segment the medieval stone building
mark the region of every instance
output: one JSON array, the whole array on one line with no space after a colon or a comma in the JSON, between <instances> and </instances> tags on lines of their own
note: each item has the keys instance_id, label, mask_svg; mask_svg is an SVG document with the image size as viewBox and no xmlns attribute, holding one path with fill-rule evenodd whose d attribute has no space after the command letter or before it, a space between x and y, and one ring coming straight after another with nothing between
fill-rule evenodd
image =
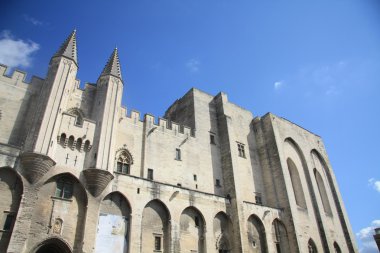
<instances>
[{"instance_id":1,"label":"medieval stone building","mask_svg":"<svg viewBox=\"0 0 380 253\"><path fill-rule=\"evenodd\" d=\"M25 73L17 70L7 76L5 65L0 67L0 252L15 253L78 252L95 253L184 253L234 253L357 252L356 245L335 178L322 141L320 137L285 119L269 113L261 117L254 117L252 113L228 101L227 94L221 93L214 96L193 88L170 106L162 119L146 114L142 119L139 112L129 111L121 105L124 83L121 73L117 50L115 49L96 83L86 83L82 90L76 76L78 69L75 30L51 59L46 78L33 77L29 83L25 83Z\"/></svg>"}]
</instances>

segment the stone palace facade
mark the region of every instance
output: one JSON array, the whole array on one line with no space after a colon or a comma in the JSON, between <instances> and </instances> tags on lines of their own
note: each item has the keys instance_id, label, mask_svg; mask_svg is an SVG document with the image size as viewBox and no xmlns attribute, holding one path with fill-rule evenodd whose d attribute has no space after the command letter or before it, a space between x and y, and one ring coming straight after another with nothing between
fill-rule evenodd
<instances>
[{"instance_id":1,"label":"stone palace facade","mask_svg":"<svg viewBox=\"0 0 380 253\"><path fill-rule=\"evenodd\" d=\"M0 66L0 252L15 253L74 253L78 252L93 253L233 253L358 252L352 231L326 151L320 137L285 119L269 113L261 117L254 117L252 113L228 101L227 94L221 93L214 96L193 88L169 107L163 118L131 111L122 106L123 83L117 49L114 50L96 83L86 83L82 90L76 76L78 71L76 41L76 30L70 35L51 59L46 78L33 77L29 83L25 83L25 73L16 70L10 75L6 74L7 66Z\"/></svg>"}]
</instances>

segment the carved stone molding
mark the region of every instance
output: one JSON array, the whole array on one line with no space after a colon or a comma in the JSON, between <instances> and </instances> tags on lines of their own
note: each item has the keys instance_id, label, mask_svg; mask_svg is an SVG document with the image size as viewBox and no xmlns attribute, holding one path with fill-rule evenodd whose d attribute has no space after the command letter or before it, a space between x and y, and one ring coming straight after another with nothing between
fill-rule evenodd
<instances>
[{"instance_id":1,"label":"carved stone molding","mask_svg":"<svg viewBox=\"0 0 380 253\"><path fill-rule=\"evenodd\" d=\"M83 173L85 180L85 184L88 191L95 197L99 196L107 186L112 180L114 177L111 173L105 170L98 169L94 168L84 169Z\"/></svg>"},{"instance_id":2,"label":"carved stone molding","mask_svg":"<svg viewBox=\"0 0 380 253\"><path fill-rule=\"evenodd\" d=\"M56 164L55 161L48 156L36 153L30 152L25 152L20 155L21 167L21 174L27 179L29 183L34 184L48 172L48 170Z\"/></svg>"}]
</instances>

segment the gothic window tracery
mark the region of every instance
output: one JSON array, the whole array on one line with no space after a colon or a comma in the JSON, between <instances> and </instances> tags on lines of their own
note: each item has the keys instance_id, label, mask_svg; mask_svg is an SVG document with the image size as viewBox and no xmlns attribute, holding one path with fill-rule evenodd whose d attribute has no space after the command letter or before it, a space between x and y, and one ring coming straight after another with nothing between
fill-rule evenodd
<instances>
[{"instance_id":1,"label":"gothic window tracery","mask_svg":"<svg viewBox=\"0 0 380 253\"><path fill-rule=\"evenodd\" d=\"M119 152L116 158L116 167L115 171L122 174L130 174L130 169L132 162L133 164L132 157L128 151L129 150L124 149Z\"/></svg>"}]
</instances>

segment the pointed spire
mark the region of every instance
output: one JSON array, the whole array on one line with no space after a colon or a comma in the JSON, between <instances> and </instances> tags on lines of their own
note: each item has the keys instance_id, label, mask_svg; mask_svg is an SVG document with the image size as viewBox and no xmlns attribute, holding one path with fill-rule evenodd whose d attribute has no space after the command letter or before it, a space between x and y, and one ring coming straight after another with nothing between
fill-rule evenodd
<instances>
[{"instance_id":1,"label":"pointed spire","mask_svg":"<svg viewBox=\"0 0 380 253\"><path fill-rule=\"evenodd\" d=\"M55 57L60 56L64 56L68 58L73 60L76 64L77 62L77 56L76 37L76 29L73 30L73 31L64 42L54 56Z\"/></svg>"},{"instance_id":2,"label":"pointed spire","mask_svg":"<svg viewBox=\"0 0 380 253\"><path fill-rule=\"evenodd\" d=\"M101 76L110 75L112 75L121 79L122 80L120 65L118 54L118 50L119 49L115 48L106 65L103 70L101 74Z\"/></svg>"}]
</instances>

